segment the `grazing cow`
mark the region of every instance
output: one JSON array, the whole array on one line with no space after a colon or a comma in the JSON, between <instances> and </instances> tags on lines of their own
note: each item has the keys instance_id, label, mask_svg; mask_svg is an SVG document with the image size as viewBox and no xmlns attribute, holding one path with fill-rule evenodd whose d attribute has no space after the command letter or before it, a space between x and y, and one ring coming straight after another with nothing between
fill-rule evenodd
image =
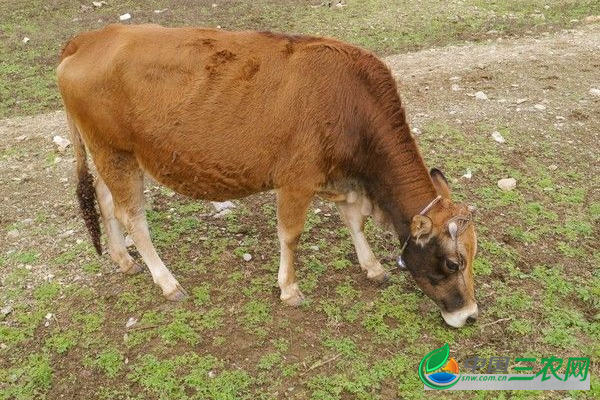
<instances>
[{"instance_id":1,"label":"grazing cow","mask_svg":"<svg viewBox=\"0 0 600 400\"><path fill-rule=\"evenodd\" d=\"M108 251L123 273L131 274L141 270L125 248L123 227L129 232L152 277L169 300L181 300L186 293L162 261L151 242L144 211L143 182L144 173L177 192L198 199L222 201L273 189L277 192L277 229L281 250L278 278L282 301L297 306L304 298L298 287L293 266L295 252L311 199L317 194L334 201L350 231L361 266L373 280L384 280L388 276L370 249L363 232L365 217L375 212L390 222L402 243L402 262L425 293L437 303L447 324L458 327L478 315L473 286L473 261L476 251L476 237L467 206L452 203L447 183L440 170L428 172L407 123L394 78L387 67L371 52L328 38L291 36L262 32L230 32L209 29L167 28L155 25L128 26L112 25L100 30L83 33L66 43L56 72L76 155L78 180L77 192L83 216L95 246L100 254L100 229L95 204L96 198L108 237ZM94 182L86 163L86 148L91 154L98 176Z\"/></svg>"}]
</instances>

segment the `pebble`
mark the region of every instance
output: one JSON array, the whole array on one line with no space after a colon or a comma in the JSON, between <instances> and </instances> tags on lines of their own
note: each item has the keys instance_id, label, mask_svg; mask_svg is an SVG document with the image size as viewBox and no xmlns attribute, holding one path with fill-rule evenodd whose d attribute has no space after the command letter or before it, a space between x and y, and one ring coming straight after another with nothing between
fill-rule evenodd
<instances>
[{"instance_id":1,"label":"pebble","mask_svg":"<svg viewBox=\"0 0 600 400\"><path fill-rule=\"evenodd\" d=\"M494 140L499 143L505 143L506 140L505 139L498 131L493 131L491 135Z\"/></svg>"},{"instance_id":2,"label":"pebble","mask_svg":"<svg viewBox=\"0 0 600 400\"><path fill-rule=\"evenodd\" d=\"M413 134L414 135L420 135L422 133L420 129L416 127L415 127L411 129L411 131Z\"/></svg>"},{"instance_id":3,"label":"pebble","mask_svg":"<svg viewBox=\"0 0 600 400\"><path fill-rule=\"evenodd\" d=\"M311 245L313 246L310 246L310 249L314 251L318 251L319 249L319 247L315 245Z\"/></svg>"},{"instance_id":4,"label":"pebble","mask_svg":"<svg viewBox=\"0 0 600 400\"><path fill-rule=\"evenodd\" d=\"M216 375L217 375L215 371L212 370L208 372L208 377L212 379L216 377Z\"/></svg>"},{"instance_id":5,"label":"pebble","mask_svg":"<svg viewBox=\"0 0 600 400\"><path fill-rule=\"evenodd\" d=\"M224 201L226 202L212 202L213 205L217 212L218 211L219 212L228 209L235 208L235 204L233 202L229 201Z\"/></svg>"},{"instance_id":6,"label":"pebble","mask_svg":"<svg viewBox=\"0 0 600 400\"><path fill-rule=\"evenodd\" d=\"M462 177L466 179L471 179L472 177L472 171L471 169L467 169L465 174Z\"/></svg>"},{"instance_id":7,"label":"pebble","mask_svg":"<svg viewBox=\"0 0 600 400\"><path fill-rule=\"evenodd\" d=\"M5 343L1 343L0 345L0 349L1 349L3 350L8 348L8 347Z\"/></svg>"},{"instance_id":8,"label":"pebble","mask_svg":"<svg viewBox=\"0 0 600 400\"><path fill-rule=\"evenodd\" d=\"M546 106L542 104L536 104L535 103L534 108L539 111L543 111L546 110Z\"/></svg>"},{"instance_id":9,"label":"pebble","mask_svg":"<svg viewBox=\"0 0 600 400\"><path fill-rule=\"evenodd\" d=\"M589 94L593 95L594 96L600 96L600 89L596 88L592 88L589 90Z\"/></svg>"},{"instance_id":10,"label":"pebble","mask_svg":"<svg viewBox=\"0 0 600 400\"><path fill-rule=\"evenodd\" d=\"M53 142L57 145L58 149L60 152L64 152L71 144L69 140L57 135L53 137Z\"/></svg>"},{"instance_id":11,"label":"pebble","mask_svg":"<svg viewBox=\"0 0 600 400\"><path fill-rule=\"evenodd\" d=\"M99 8L103 6L103 5L107 5L106 1L93 1L92 3L94 7Z\"/></svg>"},{"instance_id":12,"label":"pebble","mask_svg":"<svg viewBox=\"0 0 600 400\"><path fill-rule=\"evenodd\" d=\"M526 98L521 98L516 100L516 104L521 104L529 100Z\"/></svg>"},{"instance_id":13,"label":"pebble","mask_svg":"<svg viewBox=\"0 0 600 400\"><path fill-rule=\"evenodd\" d=\"M558 166L554 164L551 165L550 166L549 164L548 169L552 171L556 171L558 168Z\"/></svg>"},{"instance_id":14,"label":"pebble","mask_svg":"<svg viewBox=\"0 0 600 400\"><path fill-rule=\"evenodd\" d=\"M27 136L26 135L22 135L17 137L14 139L18 142L21 142L27 139Z\"/></svg>"},{"instance_id":15,"label":"pebble","mask_svg":"<svg viewBox=\"0 0 600 400\"><path fill-rule=\"evenodd\" d=\"M138 320L136 318L132 317L130 317L126 323L125 327L128 329L136 324L137 324Z\"/></svg>"},{"instance_id":16,"label":"pebble","mask_svg":"<svg viewBox=\"0 0 600 400\"><path fill-rule=\"evenodd\" d=\"M52 313L47 313L45 317L46 321L47 320L53 319L51 318L55 315Z\"/></svg>"},{"instance_id":17,"label":"pebble","mask_svg":"<svg viewBox=\"0 0 600 400\"><path fill-rule=\"evenodd\" d=\"M11 306L6 306L1 309L0 310L0 320L4 320L6 317L7 316L13 312L13 307Z\"/></svg>"},{"instance_id":18,"label":"pebble","mask_svg":"<svg viewBox=\"0 0 600 400\"><path fill-rule=\"evenodd\" d=\"M252 259L252 255L248 253L244 253L242 257L244 261L248 262L249 261Z\"/></svg>"},{"instance_id":19,"label":"pebble","mask_svg":"<svg viewBox=\"0 0 600 400\"><path fill-rule=\"evenodd\" d=\"M459 85L457 84L452 84L451 87L452 90L455 91L460 91L461 89Z\"/></svg>"},{"instance_id":20,"label":"pebble","mask_svg":"<svg viewBox=\"0 0 600 400\"><path fill-rule=\"evenodd\" d=\"M516 187L516 180L513 178L507 178L499 180L497 184L499 188L505 191L509 191L515 189Z\"/></svg>"},{"instance_id":21,"label":"pebble","mask_svg":"<svg viewBox=\"0 0 600 400\"><path fill-rule=\"evenodd\" d=\"M58 235L59 238L65 238L73 235L74 234L74 230L68 230Z\"/></svg>"},{"instance_id":22,"label":"pebble","mask_svg":"<svg viewBox=\"0 0 600 400\"><path fill-rule=\"evenodd\" d=\"M24 37L22 40L23 43L25 44L29 42L30 40L30 38L28 37Z\"/></svg>"},{"instance_id":23,"label":"pebble","mask_svg":"<svg viewBox=\"0 0 600 400\"><path fill-rule=\"evenodd\" d=\"M119 16L119 20L121 21L125 21L131 19L131 14L127 13L125 14L123 14Z\"/></svg>"},{"instance_id":24,"label":"pebble","mask_svg":"<svg viewBox=\"0 0 600 400\"><path fill-rule=\"evenodd\" d=\"M474 94L475 98L479 100L488 100L488 99L487 95L483 92L481 91L479 91Z\"/></svg>"}]
</instances>

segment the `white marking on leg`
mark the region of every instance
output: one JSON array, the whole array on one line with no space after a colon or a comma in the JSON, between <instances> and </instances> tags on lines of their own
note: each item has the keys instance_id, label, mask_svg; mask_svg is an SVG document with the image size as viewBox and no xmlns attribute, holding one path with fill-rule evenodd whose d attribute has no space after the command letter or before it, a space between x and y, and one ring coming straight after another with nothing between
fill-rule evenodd
<instances>
[{"instance_id":1,"label":"white marking on leg","mask_svg":"<svg viewBox=\"0 0 600 400\"><path fill-rule=\"evenodd\" d=\"M108 240L108 252L112 259L119 265L120 269L123 273L132 274L141 271L141 267L137 264L128 252L126 247L124 235L121 223L116 218L114 214L114 207L112 195L102 179L98 177L95 187L98 201Z\"/></svg>"},{"instance_id":2,"label":"white marking on leg","mask_svg":"<svg viewBox=\"0 0 600 400\"><path fill-rule=\"evenodd\" d=\"M367 271L367 278L374 279L384 278L386 273L372 251L370 246L363 232L365 217L361 209L364 208L361 199L359 199L351 204L344 202L336 203L343 220L349 229L353 243L355 247L359 263L362 269Z\"/></svg>"},{"instance_id":3,"label":"white marking on leg","mask_svg":"<svg viewBox=\"0 0 600 400\"><path fill-rule=\"evenodd\" d=\"M137 213L124 216L126 225L137 249L150 271L154 282L161 287L164 295L170 300L180 300L184 298L186 293L172 274L166 267L160 258L152 244L146 219L143 211Z\"/></svg>"}]
</instances>

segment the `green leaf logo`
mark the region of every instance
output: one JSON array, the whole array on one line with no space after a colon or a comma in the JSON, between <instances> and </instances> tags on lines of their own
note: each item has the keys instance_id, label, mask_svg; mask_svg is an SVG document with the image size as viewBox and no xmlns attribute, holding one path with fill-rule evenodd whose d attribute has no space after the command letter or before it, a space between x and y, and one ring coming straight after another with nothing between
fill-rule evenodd
<instances>
[{"instance_id":1,"label":"green leaf logo","mask_svg":"<svg viewBox=\"0 0 600 400\"><path fill-rule=\"evenodd\" d=\"M427 374L438 369L444 365L447 361L449 356L449 345L446 343L445 345L439 348L434 350L425 356L427 360L425 368Z\"/></svg>"}]
</instances>

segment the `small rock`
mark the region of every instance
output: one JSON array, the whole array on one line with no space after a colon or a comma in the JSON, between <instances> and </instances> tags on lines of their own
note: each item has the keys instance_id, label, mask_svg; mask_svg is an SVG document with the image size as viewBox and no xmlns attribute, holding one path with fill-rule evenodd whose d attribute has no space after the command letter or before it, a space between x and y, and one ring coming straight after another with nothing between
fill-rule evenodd
<instances>
[{"instance_id":1,"label":"small rock","mask_svg":"<svg viewBox=\"0 0 600 400\"><path fill-rule=\"evenodd\" d=\"M29 218L22 220L22 224L27 225L29 225L33 224L33 219Z\"/></svg>"},{"instance_id":2,"label":"small rock","mask_svg":"<svg viewBox=\"0 0 600 400\"><path fill-rule=\"evenodd\" d=\"M236 207L234 203L230 201L226 201L224 202L212 202L213 205L217 212L218 211L219 212L224 210L234 208Z\"/></svg>"},{"instance_id":3,"label":"small rock","mask_svg":"<svg viewBox=\"0 0 600 400\"><path fill-rule=\"evenodd\" d=\"M23 43L25 44L29 42L30 40L30 38L28 37L24 37L22 40Z\"/></svg>"},{"instance_id":4,"label":"small rock","mask_svg":"<svg viewBox=\"0 0 600 400\"><path fill-rule=\"evenodd\" d=\"M128 329L136 324L137 324L138 321L139 320L133 317L130 317L126 323L125 327Z\"/></svg>"},{"instance_id":5,"label":"small rock","mask_svg":"<svg viewBox=\"0 0 600 400\"><path fill-rule=\"evenodd\" d=\"M493 131L491 135L494 140L499 143L505 143L506 140L505 139L501 134L501 133L497 131Z\"/></svg>"},{"instance_id":6,"label":"small rock","mask_svg":"<svg viewBox=\"0 0 600 400\"><path fill-rule=\"evenodd\" d=\"M168 8L164 8L166 9L154 10L152 11L156 14L160 14L165 12L168 11Z\"/></svg>"},{"instance_id":7,"label":"small rock","mask_svg":"<svg viewBox=\"0 0 600 400\"><path fill-rule=\"evenodd\" d=\"M484 92L480 91L479 91L474 94L474 95L477 100L488 100L488 97Z\"/></svg>"},{"instance_id":8,"label":"small rock","mask_svg":"<svg viewBox=\"0 0 600 400\"><path fill-rule=\"evenodd\" d=\"M230 214L233 211L230 209L225 209L213 215L214 218L221 218L225 216L226 215Z\"/></svg>"},{"instance_id":9,"label":"small rock","mask_svg":"<svg viewBox=\"0 0 600 400\"><path fill-rule=\"evenodd\" d=\"M472 171L471 169L467 169L465 174L462 177L466 179L471 179L472 177Z\"/></svg>"},{"instance_id":10,"label":"small rock","mask_svg":"<svg viewBox=\"0 0 600 400\"><path fill-rule=\"evenodd\" d=\"M127 13L120 15L119 18L120 21L126 21L130 19L131 19L131 14Z\"/></svg>"},{"instance_id":11,"label":"small rock","mask_svg":"<svg viewBox=\"0 0 600 400\"><path fill-rule=\"evenodd\" d=\"M6 306L1 309L0 310L0 321L4 320L7 316L13 312L13 307L11 306Z\"/></svg>"},{"instance_id":12,"label":"small rock","mask_svg":"<svg viewBox=\"0 0 600 400\"><path fill-rule=\"evenodd\" d=\"M539 111L543 111L546 110L546 106L542 104L536 104L535 103L534 108Z\"/></svg>"},{"instance_id":13,"label":"small rock","mask_svg":"<svg viewBox=\"0 0 600 400\"><path fill-rule=\"evenodd\" d=\"M565 120L565 117L563 116L556 116L556 118L555 116L556 120L561 121Z\"/></svg>"},{"instance_id":14,"label":"small rock","mask_svg":"<svg viewBox=\"0 0 600 400\"><path fill-rule=\"evenodd\" d=\"M8 346L4 343L0 343L0 349L4 350L8 348Z\"/></svg>"},{"instance_id":15,"label":"small rock","mask_svg":"<svg viewBox=\"0 0 600 400\"><path fill-rule=\"evenodd\" d=\"M99 8L103 6L103 5L107 5L106 1L93 1L92 3L94 7Z\"/></svg>"},{"instance_id":16,"label":"small rock","mask_svg":"<svg viewBox=\"0 0 600 400\"><path fill-rule=\"evenodd\" d=\"M552 171L556 171L558 168L558 166L554 164L551 165L550 166L549 164L548 169Z\"/></svg>"},{"instance_id":17,"label":"small rock","mask_svg":"<svg viewBox=\"0 0 600 400\"><path fill-rule=\"evenodd\" d=\"M516 100L516 104L521 104L529 100L526 98L521 98Z\"/></svg>"},{"instance_id":18,"label":"small rock","mask_svg":"<svg viewBox=\"0 0 600 400\"><path fill-rule=\"evenodd\" d=\"M461 78L457 76L452 76L454 77L448 78L452 81L460 81L461 79Z\"/></svg>"},{"instance_id":19,"label":"small rock","mask_svg":"<svg viewBox=\"0 0 600 400\"><path fill-rule=\"evenodd\" d=\"M212 379L216 377L216 375L217 375L215 371L212 370L208 372L208 377Z\"/></svg>"},{"instance_id":20,"label":"small rock","mask_svg":"<svg viewBox=\"0 0 600 400\"><path fill-rule=\"evenodd\" d=\"M593 16L589 16L585 17L583 21L587 23L589 23L600 22L600 15L591 15Z\"/></svg>"},{"instance_id":21,"label":"small rock","mask_svg":"<svg viewBox=\"0 0 600 400\"><path fill-rule=\"evenodd\" d=\"M310 249L314 251L318 251L319 249L319 247L315 245L311 245L313 246L310 246Z\"/></svg>"},{"instance_id":22,"label":"small rock","mask_svg":"<svg viewBox=\"0 0 600 400\"><path fill-rule=\"evenodd\" d=\"M456 91L460 91L461 89L459 85L457 84L452 84L451 86L451 90Z\"/></svg>"},{"instance_id":23,"label":"small rock","mask_svg":"<svg viewBox=\"0 0 600 400\"><path fill-rule=\"evenodd\" d=\"M506 178L498 181L497 185L501 190L508 191L512 190L516 188L516 180L513 178Z\"/></svg>"},{"instance_id":24,"label":"small rock","mask_svg":"<svg viewBox=\"0 0 600 400\"><path fill-rule=\"evenodd\" d=\"M69 140L57 135L53 137L53 142L57 145L58 149L60 152L64 152L71 144Z\"/></svg>"},{"instance_id":25,"label":"small rock","mask_svg":"<svg viewBox=\"0 0 600 400\"><path fill-rule=\"evenodd\" d=\"M27 136L26 135L22 135L17 137L14 139L18 142L21 142L27 139Z\"/></svg>"},{"instance_id":26,"label":"small rock","mask_svg":"<svg viewBox=\"0 0 600 400\"><path fill-rule=\"evenodd\" d=\"M420 129L416 127L415 127L411 129L411 131L413 134L414 135L420 135L422 133Z\"/></svg>"},{"instance_id":27,"label":"small rock","mask_svg":"<svg viewBox=\"0 0 600 400\"><path fill-rule=\"evenodd\" d=\"M68 183L68 178L60 178L60 182L63 183Z\"/></svg>"},{"instance_id":28,"label":"small rock","mask_svg":"<svg viewBox=\"0 0 600 400\"><path fill-rule=\"evenodd\" d=\"M600 96L600 89L596 88L592 88L589 90L589 94L593 95L594 96Z\"/></svg>"},{"instance_id":29,"label":"small rock","mask_svg":"<svg viewBox=\"0 0 600 400\"><path fill-rule=\"evenodd\" d=\"M53 318L54 314L52 313L47 313L45 317L46 320L49 320Z\"/></svg>"},{"instance_id":30,"label":"small rock","mask_svg":"<svg viewBox=\"0 0 600 400\"><path fill-rule=\"evenodd\" d=\"M59 238L65 238L73 235L74 234L74 230L68 230L58 235Z\"/></svg>"},{"instance_id":31,"label":"small rock","mask_svg":"<svg viewBox=\"0 0 600 400\"><path fill-rule=\"evenodd\" d=\"M249 261L252 259L252 255L248 253L244 253L242 257L244 261L248 262Z\"/></svg>"}]
</instances>

